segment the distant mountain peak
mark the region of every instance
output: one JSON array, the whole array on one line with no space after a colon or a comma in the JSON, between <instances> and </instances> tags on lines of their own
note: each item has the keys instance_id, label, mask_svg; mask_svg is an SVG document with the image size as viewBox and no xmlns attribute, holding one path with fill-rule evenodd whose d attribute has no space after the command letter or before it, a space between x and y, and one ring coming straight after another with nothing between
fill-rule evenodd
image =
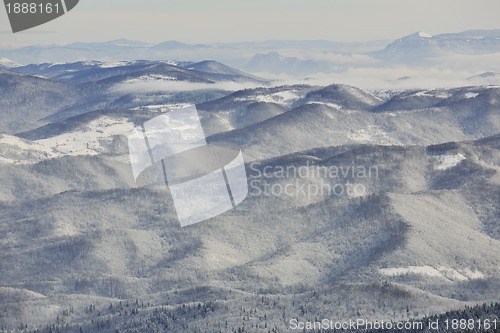
<instances>
[{"instance_id":1,"label":"distant mountain peak","mask_svg":"<svg viewBox=\"0 0 500 333\"><path fill-rule=\"evenodd\" d=\"M429 39L433 37L433 36L425 32L421 31L420 31L404 37L400 39L403 40L414 40Z\"/></svg>"},{"instance_id":2,"label":"distant mountain peak","mask_svg":"<svg viewBox=\"0 0 500 333\"><path fill-rule=\"evenodd\" d=\"M153 49L168 50L173 50L180 49L189 48L192 46L175 40L170 40L155 45L152 47Z\"/></svg>"},{"instance_id":3,"label":"distant mountain peak","mask_svg":"<svg viewBox=\"0 0 500 333\"><path fill-rule=\"evenodd\" d=\"M396 61L405 63L420 64L424 63L428 60L447 54L468 54L472 55L487 54L491 54L500 52L500 31L496 30L472 30L459 33L433 35L420 31L399 39L389 44L384 50L372 53L376 56L392 62Z\"/></svg>"}]
</instances>

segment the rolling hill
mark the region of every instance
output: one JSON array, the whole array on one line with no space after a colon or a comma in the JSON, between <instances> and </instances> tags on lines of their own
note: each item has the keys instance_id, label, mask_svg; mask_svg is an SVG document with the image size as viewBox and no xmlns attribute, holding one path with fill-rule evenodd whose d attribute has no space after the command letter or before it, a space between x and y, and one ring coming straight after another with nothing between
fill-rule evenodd
<instances>
[{"instance_id":1,"label":"rolling hill","mask_svg":"<svg viewBox=\"0 0 500 333\"><path fill-rule=\"evenodd\" d=\"M135 62L103 65L99 62L21 67L30 73L0 72L1 99L0 174L0 330L80 332L142 332L150 330L161 332L286 331L292 318L315 320L316 316L346 320L362 317L375 320L410 320L478 304L495 302L499 300L500 236L498 199L500 195L500 140L499 87L490 86L396 91L368 91L347 85L292 85L223 89L221 84L239 84L243 79L260 86L260 80L212 61L189 63ZM138 126L155 117L194 103L209 143L233 144L243 151L249 195L238 207L210 220L181 229L170 190L163 183L136 187L128 155L127 136ZM140 90L144 82L181 85L184 89ZM192 155L195 164L204 162Z\"/></svg>"}]
</instances>

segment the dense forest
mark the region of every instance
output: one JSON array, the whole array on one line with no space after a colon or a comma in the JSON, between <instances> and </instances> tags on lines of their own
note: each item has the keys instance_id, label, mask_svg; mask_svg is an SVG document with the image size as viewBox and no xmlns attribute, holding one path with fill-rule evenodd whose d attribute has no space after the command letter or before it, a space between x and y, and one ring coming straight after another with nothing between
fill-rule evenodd
<instances>
[{"instance_id":1,"label":"dense forest","mask_svg":"<svg viewBox=\"0 0 500 333\"><path fill-rule=\"evenodd\" d=\"M62 316L58 318L56 322L39 329L33 330L21 326L15 331L2 331L0 332L53 333L112 333L127 332L131 333L154 332L208 332L221 333L265 332L272 333L292 331L286 316L276 316L274 309L284 306L261 295L252 300L253 307L240 307L239 312L240 323L229 320L219 320L226 313L236 311L218 302L195 303L176 307L153 307L149 304L142 303L137 300L132 303L111 303L106 310L96 310L95 305L89 305L86 309L89 321L78 325L74 324L69 324L73 309L64 310ZM418 322L422 323L423 329L412 329L344 330L326 329L294 330L301 332L365 332L369 333L390 332L414 333L419 332L434 332L445 333L449 332L488 333L500 332L500 303L493 303L474 306L437 315L411 319L405 322L411 324ZM321 322L320 318L316 317L306 320L312 322ZM301 306L302 312L298 314L306 317L308 312ZM395 327L397 323L391 323Z\"/></svg>"}]
</instances>

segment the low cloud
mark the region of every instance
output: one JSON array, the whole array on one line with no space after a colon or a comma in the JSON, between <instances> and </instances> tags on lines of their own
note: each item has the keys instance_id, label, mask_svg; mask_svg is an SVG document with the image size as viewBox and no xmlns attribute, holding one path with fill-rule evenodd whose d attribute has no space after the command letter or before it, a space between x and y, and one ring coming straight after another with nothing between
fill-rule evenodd
<instances>
[{"instance_id":1,"label":"low cloud","mask_svg":"<svg viewBox=\"0 0 500 333\"><path fill-rule=\"evenodd\" d=\"M123 94L140 94L160 92L178 92L200 90L221 90L234 91L262 86L252 82L232 82L232 81L212 83L200 83L184 81L170 80L149 80L151 81L127 82L121 83L114 86L109 89L110 93Z\"/></svg>"},{"instance_id":2,"label":"low cloud","mask_svg":"<svg viewBox=\"0 0 500 333\"><path fill-rule=\"evenodd\" d=\"M284 74L278 75L274 75L276 85L281 85L304 84L322 86L333 84L346 84L365 89L377 90L390 89L418 89L449 88L479 84L488 84L488 82L481 83L471 81L467 79L479 73L475 71L459 70L432 68L413 68L401 66L395 67L381 67L351 68L341 72L322 73L310 75L304 78L300 78ZM260 76L264 76L271 77L270 73L256 73Z\"/></svg>"}]
</instances>

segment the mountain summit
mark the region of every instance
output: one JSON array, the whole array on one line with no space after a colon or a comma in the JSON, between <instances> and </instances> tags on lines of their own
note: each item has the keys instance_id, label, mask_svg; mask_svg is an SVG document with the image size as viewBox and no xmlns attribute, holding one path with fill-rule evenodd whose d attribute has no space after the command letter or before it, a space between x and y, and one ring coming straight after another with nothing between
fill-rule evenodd
<instances>
[{"instance_id":1,"label":"mountain summit","mask_svg":"<svg viewBox=\"0 0 500 333\"><path fill-rule=\"evenodd\" d=\"M427 58L432 58L440 55L453 54L484 54L500 52L500 30L471 30L459 33L443 34L433 36L424 32L417 32L408 36L399 39L391 43L382 51L371 53L375 56L391 62L396 61L406 63L420 61Z\"/></svg>"}]
</instances>

